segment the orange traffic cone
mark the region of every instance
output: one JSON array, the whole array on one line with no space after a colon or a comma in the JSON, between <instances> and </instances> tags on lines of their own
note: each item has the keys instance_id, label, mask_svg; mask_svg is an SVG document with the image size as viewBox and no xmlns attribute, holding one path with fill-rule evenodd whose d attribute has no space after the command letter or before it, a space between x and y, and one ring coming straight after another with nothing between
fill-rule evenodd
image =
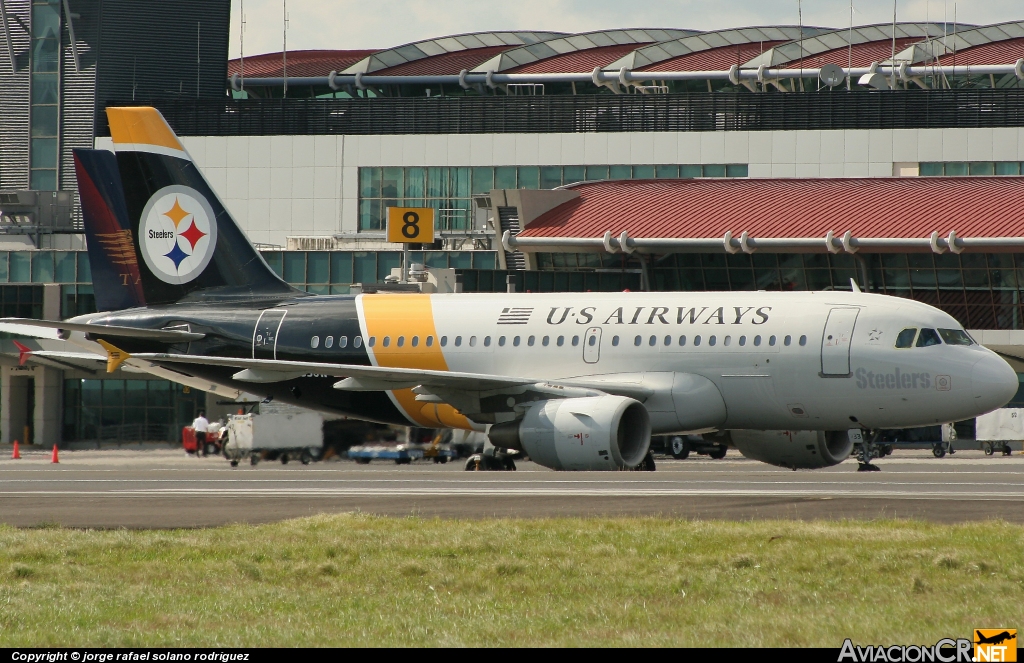
<instances>
[{"instance_id":1,"label":"orange traffic cone","mask_svg":"<svg viewBox=\"0 0 1024 663\"><path fill-rule=\"evenodd\" d=\"M12 459L21 459L19 444L19 440L14 440L13 444L13 448Z\"/></svg>"},{"instance_id":2,"label":"orange traffic cone","mask_svg":"<svg viewBox=\"0 0 1024 663\"><path fill-rule=\"evenodd\" d=\"M53 446L52 457L51 463L55 464L59 463L58 454L58 448L56 444Z\"/></svg>"}]
</instances>

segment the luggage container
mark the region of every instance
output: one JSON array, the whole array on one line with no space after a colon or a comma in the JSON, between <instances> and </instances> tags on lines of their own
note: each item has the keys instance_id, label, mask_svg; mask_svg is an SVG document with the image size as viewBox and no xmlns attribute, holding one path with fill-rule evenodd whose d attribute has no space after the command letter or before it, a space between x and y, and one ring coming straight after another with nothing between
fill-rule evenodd
<instances>
[{"instance_id":1,"label":"luggage container","mask_svg":"<svg viewBox=\"0 0 1024 663\"><path fill-rule=\"evenodd\" d=\"M261 459L279 460L285 465L292 459L297 459L304 465L321 458L323 450L323 416L314 412L230 415L227 426L227 440L224 445L224 454L234 468L243 458L248 457L251 465L256 466Z\"/></svg>"}]
</instances>

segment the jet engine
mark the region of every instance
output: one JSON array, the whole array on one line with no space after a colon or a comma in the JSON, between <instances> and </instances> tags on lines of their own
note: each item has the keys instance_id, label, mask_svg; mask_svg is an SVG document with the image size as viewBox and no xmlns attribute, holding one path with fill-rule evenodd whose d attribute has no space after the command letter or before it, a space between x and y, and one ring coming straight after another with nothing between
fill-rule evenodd
<instances>
[{"instance_id":1,"label":"jet engine","mask_svg":"<svg viewBox=\"0 0 1024 663\"><path fill-rule=\"evenodd\" d=\"M618 470L635 468L642 462L649 450L651 435L650 419L647 411L641 403L631 398L613 395L545 400L530 406L520 420L492 425L487 435L496 447L523 451L536 463L558 470Z\"/></svg>"},{"instance_id":2,"label":"jet engine","mask_svg":"<svg viewBox=\"0 0 1024 663\"><path fill-rule=\"evenodd\" d=\"M780 431L734 430L729 432L733 445L746 457L773 465L795 469L813 469L832 466L843 462L853 452L854 442L850 431Z\"/></svg>"}]
</instances>

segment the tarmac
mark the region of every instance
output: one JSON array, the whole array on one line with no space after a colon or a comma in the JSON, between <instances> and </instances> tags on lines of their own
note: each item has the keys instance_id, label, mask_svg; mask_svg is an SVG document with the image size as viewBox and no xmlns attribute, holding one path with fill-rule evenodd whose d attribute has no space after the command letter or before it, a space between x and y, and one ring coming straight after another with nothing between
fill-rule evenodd
<instances>
[{"instance_id":1,"label":"tarmac","mask_svg":"<svg viewBox=\"0 0 1024 663\"><path fill-rule=\"evenodd\" d=\"M0 523L21 527L58 525L80 528L186 528L238 523L260 523L324 513L359 512L385 515L454 518L587 516L649 516L700 519L862 519L909 518L940 522L964 522L993 519L1024 523L1024 455L986 457L979 451L962 451L938 460L928 451L898 451L877 462L880 472L858 472L854 459L827 469L792 471L745 459L733 451L722 461L694 455L684 461L658 456L656 472L557 472L523 461L516 472L466 472L462 461L442 465L423 460L400 466L386 460L365 465L337 459L311 464L269 462L233 468L221 457L195 458L177 450L130 451L104 450L62 452L59 464L51 464L49 451L22 448L22 460L0 459Z\"/></svg>"}]
</instances>

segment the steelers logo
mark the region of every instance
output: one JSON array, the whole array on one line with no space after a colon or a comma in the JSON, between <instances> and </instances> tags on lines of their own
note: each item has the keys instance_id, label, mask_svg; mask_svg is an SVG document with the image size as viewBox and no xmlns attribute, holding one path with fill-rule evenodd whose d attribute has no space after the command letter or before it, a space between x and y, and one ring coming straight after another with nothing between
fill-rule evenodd
<instances>
[{"instance_id":1,"label":"steelers logo","mask_svg":"<svg viewBox=\"0 0 1024 663\"><path fill-rule=\"evenodd\" d=\"M154 275L168 284L185 284L197 278L209 264L216 246L217 230L214 212L204 196L190 187L179 185L172 185L159 190L151 197L143 211L139 231L139 243L144 261Z\"/></svg>"}]
</instances>

